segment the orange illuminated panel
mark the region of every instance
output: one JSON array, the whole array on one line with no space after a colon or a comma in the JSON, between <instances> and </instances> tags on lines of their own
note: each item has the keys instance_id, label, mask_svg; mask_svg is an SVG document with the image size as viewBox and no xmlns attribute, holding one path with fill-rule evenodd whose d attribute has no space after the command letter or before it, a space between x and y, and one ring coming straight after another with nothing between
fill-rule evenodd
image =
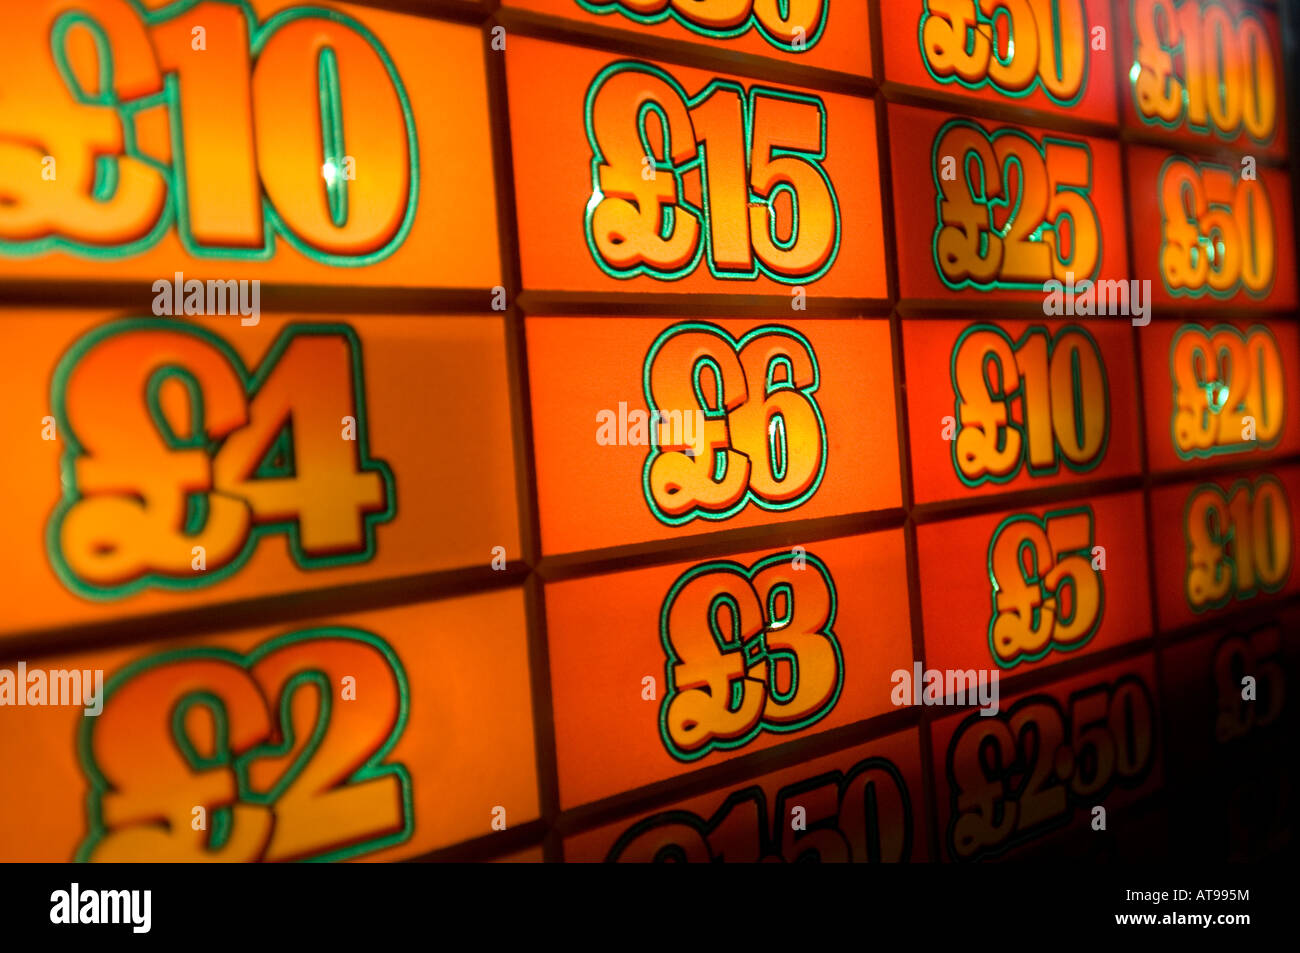
<instances>
[{"instance_id":1,"label":"orange illuminated panel","mask_svg":"<svg viewBox=\"0 0 1300 953\"><path fill-rule=\"evenodd\" d=\"M0 422L8 465L0 468L0 496L9 501L1 574L10 593L0 631L19 632L441 570L490 565L497 546L507 560L520 557L503 322L500 318L342 317L264 317L249 327L236 318L117 318L94 312L14 312L0 317L0 352L23 356L8 369L8 412Z\"/></svg>"},{"instance_id":2,"label":"orange illuminated panel","mask_svg":"<svg viewBox=\"0 0 1300 953\"><path fill-rule=\"evenodd\" d=\"M750 863L764 860L897 863L927 859L927 842L918 732L914 729L760 777L743 788L717 791L565 840L565 862L719 862ZM794 829L801 808L805 829Z\"/></svg>"},{"instance_id":3,"label":"orange illuminated panel","mask_svg":"<svg viewBox=\"0 0 1300 953\"><path fill-rule=\"evenodd\" d=\"M1212 149L1227 145L1240 152L1278 156L1286 155L1286 108L1280 22L1275 11L1236 0L1117 0L1119 51L1126 66L1121 95L1123 122L1133 128Z\"/></svg>"},{"instance_id":4,"label":"orange illuminated panel","mask_svg":"<svg viewBox=\"0 0 1300 953\"><path fill-rule=\"evenodd\" d=\"M567 809L788 741L892 711L889 673L911 665L912 654L902 532L894 529L869 535L819 541L778 551L762 550L724 559L682 563L546 584L545 596L561 807Z\"/></svg>"},{"instance_id":5,"label":"orange illuminated panel","mask_svg":"<svg viewBox=\"0 0 1300 953\"><path fill-rule=\"evenodd\" d=\"M151 280L178 272L197 278L236 278L331 285L489 287L501 282L482 34L478 28L349 4L256 0L250 4L133 4L95 0L74 5L58 0L34 0L9 7L0 48L8 65L7 108L0 122L0 160L7 197L0 207L0 275Z\"/></svg>"},{"instance_id":6,"label":"orange illuminated panel","mask_svg":"<svg viewBox=\"0 0 1300 953\"><path fill-rule=\"evenodd\" d=\"M502 5L620 30L632 31L684 43L701 44L728 51L773 58L795 64L871 76L870 27L866 0L796 0L782 3L775 0L741 0L719 4L702 3L695 0L505 0Z\"/></svg>"},{"instance_id":7,"label":"orange illuminated panel","mask_svg":"<svg viewBox=\"0 0 1300 953\"><path fill-rule=\"evenodd\" d=\"M924 385L908 389L908 414L915 500L920 503L1133 474L1141 467L1135 419L1126 411L1136 403L1132 326L1126 321L1011 321L983 322L910 320L903 322L906 379Z\"/></svg>"},{"instance_id":8,"label":"orange illuminated panel","mask_svg":"<svg viewBox=\"0 0 1300 953\"><path fill-rule=\"evenodd\" d=\"M1088 300L1080 283L1097 279L1128 282L1119 154L1116 142L947 115L936 111L892 104L888 107L899 262L900 295L904 298L938 299L991 297L1043 301L1046 316L1096 315L1095 302Z\"/></svg>"},{"instance_id":9,"label":"orange illuminated panel","mask_svg":"<svg viewBox=\"0 0 1300 953\"><path fill-rule=\"evenodd\" d=\"M103 671L102 711L85 717L82 705L0 708L0 758L21 769L0 775L0 860L13 861L383 860L414 856L539 817L523 597L518 589L430 603L82 655L4 660L0 668L26 667L30 695L34 671Z\"/></svg>"},{"instance_id":10,"label":"orange illuminated panel","mask_svg":"<svg viewBox=\"0 0 1300 953\"><path fill-rule=\"evenodd\" d=\"M887 297L873 101L867 98L805 91L522 37L512 38L506 54L512 138L517 143L545 143L545 148L513 149L522 276L525 288L564 291L798 294L879 298Z\"/></svg>"},{"instance_id":11,"label":"orange illuminated panel","mask_svg":"<svg viewBox=\"0 0 1300 953\"><path fill-rule=\"evenodd\" d=\"M1151 298L1157 303L1218 308L1227 300L1235 307L1279 309L1296 307L1297 300L1291 191L1288 174L1245 157L1236 166L1231 159L1211 161L1155 149L1129 147L1128 156L1134 260L1138 275L1151 278Z\"/></svg>"},{"instance_id":12,"label":"orange illuminated panel","mask_svg":"<svg viewBox=\"0 0 1300 953\"><path fill-rule=\"evenodd\" d=\"M1146 543L1141 493L1135 492L1083 501L1042 506L918 526L917 537L927 664L930 668L961 670L999 668L1017 673L1038 663L1042 666L1107 649L1151 633Z\"/></svg>"},{"instance_id":13,"label":"orange illuminated panel","mask_svg":"<svg viewBox=\"0 0 1300 953\"><path fill-rule=\"evenodd\" d=\"M1159 700L1153 656L1147 655L1050 685L1033 693L1000 699L997 716L984 716L977 710L953 715L936 722L931 729L942 856L948 860L967 861L1003 855L1061 829L1087 829L1098 806L1115 813L1161 787L1163 780L1162 744L1158 736Z\"/></svg>"},{"instance_id":14,"label":"orange illuminated panel","mask_svg":"<svg viewBox=\"0 0 1300 953\"><path fill-rule=\"evenodd\" d=\"M1105 38L1111 35L1112 20L1109 0L1027 0L1017 3L991 4L977 0L887 0L880 4L886 81L971 99L1068 114L1078 118L1114 124L1116 120L1114 48L1106 40L1099 51L1093 38L1098 29Z\"/></svg>"},{"instance_id":15,"label":"orange illuminated panel","mask_svg":"<svg viewBox=\"0 0 1300 953\"><path fill-rule=\"evenodd\" d=\"M889 322L885 321L803 320L796 321L674 320L660 318L544 317L527 320L534 443L544 553L565 553L788 520L832 516L901 505ZM656 427L649 417L658 411L667 415Z\"/></svg>"},{"instance_id":16,"label":"orange illuminated panel","mask_svg":"<svg viewBox=\"0 0 1300 953\"><path fill-rule=\"evenodd\" d=\"M1300 333L1292 322L1279 322L1206 320L1201 322L1158 321L1141 331L1148 457L1152 470L1168 470L1247 459L1261 459L1300 451Z\"/></svg>"},{"instance_id":17,"label":"orange illuminated panel","mask_svg":"<svg viewBox=\"0 0 1300 953\"><path fill-rule=\"evenodd\" d=\"M1286 596L1300 588L1300 580L1295 571L1295 508L1300 498L1300 468L1292 466L1233 477L1228 476L1151 490L1152 532L1160 628L1167 630L1253 605L1264 598Z\"/></svg>"}]
</instances>

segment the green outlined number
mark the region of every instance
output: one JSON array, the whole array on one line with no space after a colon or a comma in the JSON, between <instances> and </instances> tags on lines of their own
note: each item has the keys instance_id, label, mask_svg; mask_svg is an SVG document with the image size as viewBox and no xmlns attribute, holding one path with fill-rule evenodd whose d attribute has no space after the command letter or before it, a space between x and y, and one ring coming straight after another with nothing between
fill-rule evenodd
<instances>
[{"instance_id":1,"label":"green outlined number","mask_svg":"<svg viewBox=\"0 0 1300 953\"><path fill-rule=\"evenodd\" d=\"M696 518L717 521L729 519L751 502L764 510L782 512L801 506L817 492L826 470L829 442L822 413L814 395L820 384L820 369L811 342L800 332L784 325L763 325L735 338L719 326L702 322L683 322L669 327L656 338L645 358L643 376L645 396L653 419L657 411L668 415L668 426L651 427L652 444L643 471L643 494L654 517L667 526L681 526ZM696 422L688 436L685 423Z\"/></svg>"},{"instance_id":2,"label":"green outlined number","mask_svg":"<svg viewBox=\"0 0 1300 953\"><path fill-rule=\"evenodd\" d=\"M1101 267L1103 244L1100 222L1091 197L1093 179L1092 156L1088 142L1045 135L1041 143L1020 129L1005 126L991 133L970 119L949 120L935 135L932 153L936 222L931 248L937 275L951 290L1044 289L1045 282L1095 279Z\"/></svg>"},{"instance_id":3,"label":"green outlined number","mask_svg":"<svg viewBox=\"0 0 1300 953\"><path fill-rule=\"evenodd\" d=\"M0 156L19 173L6 180L11 197L0 218L0 254L19 258L63 251L80 257L115 260L148 252L173 229L185 252L196 258L263 262L275 258L277 237L310 260L336 267L361 267L386 259L404 242L414 220L419 190L419 152L412 110L402 81L384 45L364 24L341 11L313 6L289 7L260 22L247 0L184 0L151 11L139 0L109 4L91 0L81 8L62 12L49 23L48 39L15 29L11 38L23 58L45 43L49 53L16 71L13 95L43 104L40 110L10 114L0 132ZM55 176L41 175L46 147L57 164ZM73 62L71 48L95 52Z\"/></svg>"},{"instance_id":4,"label":"green outlined number","mask_svg":"<svg viewBox=\"0 0 1300 953\"><path fill-rule=\"evenodd\" d=\"M1242 290L1253 299L1265 299L1272 290L1277 270L1277 236L1270 195L1263 179L1243 177L1230 167L1171 154L1162 164L1156 184L1161 216L1160 275L1166 291L1173 297L1229 299Z\"/></svg>"},{"instance_id":5,"label":"green outlined number","mask_svg":"<svg viewBox=\"0 0 1300 953\"><path fill-rule=\"evenodd\" d=\"M1090 505L1047 512L1043 517L1020 513L1003 520L993 531L988 553L988 571L992 592L992 613L988 628L989 647L994 660L1002 669L1040 660L1052 651L1073 652L1089 642L1100 626L1104 610L1104 586L1100 574L1093 568L1094 514Z\"/></svg>"},{"instance_id":6,"label":"green outlined number","mask_svg":"<svg viewBox=\"0 0 1300 953\"><path fill-rule=\"evenodd\" d=\"M387 759L405 731L410 691L400 658L382 638L357 628L327 627L292 633L269 640L246 655L224 648L185 648L143 658L112 675L105 688L104 708L99 717L83 719L78 736L80 759L91 789L87 802L89 830L77 853L77 861L232 861L341 860L406 841L414 830L411 778L405 765ZM366 688L352 700L340 701L340 684L349 675Z\"/></svg>"},{"instance_id":7,"label":"green outlined number","mask_svg":"<svg viewBox=\"0 0 1300 953\"><path fill-rule=\"evenodd\" d=\"M224 339L205 329L161 319L127 319L100 326L77 341L56 367L52 389L53 412L67 445L61 463L63 496L47 523L47 552L63 584L86 598L115 599L151 586L180 590L210 584L238 572L265 533L285 532L295 562L306 569L370 561L375 551L375 528L396 513L395 486L388 464L370 457L361 346L355 331L345 324L294 324L285 328L253 371Z\"/></svg>"},{"instance_id":8,"label":"green outlined number","mask_svg":"<svg viewBox=\"0 0 1300 953\"><path fill-rule=\"evenodd\" d=\"M989 87L1006 96L1024 98L1040 88L1054 105L1069 108L1077 103L1087 89L1090 60L1088 20L1083 0L1024 0L991 4L974 0L924 0L917 36L922 60L931 77L940 84L958 84L973 91Z\"/></svg>"},{"instance_id":9,"label":"green outlined number","mask_svg":"<svg viewBox=\"0 0 1300 953\"><path fill-rule=\"evenodd\" d=\"M996 325L978 323L964 330L953 345L950 367L958 429L952 448L954 470L963 484L974 487L985 483L1004 484L1012 480L1025 464L1034 478L1057 473L1062 463L1073 473L1093 471L1105 456L1110 434L1109 386L1104 359L1092 334L1082 326L1067 325L1052 333L1042 325L1028 327L1017 341Z\"/></svg>"},{"instance_id":10,"label":"green outlined number","mask_svg":"<svg viewBox=\"0 0 1300 953\"><path fill-rule=\"evenodd\" d=\"M1141 123L1172 130L1182 126L1201 134L1212 132L1217 139L1229 142L1243 133L1255 144L1266 145L1274 141L1279 104L1277 67L1267 29L1258 13L1247 6L1233 10L1217 0L1130 0L1129 9L1134 36L1133 61L1128 77L1136 113Z\"/></svg>"},{"instance_id":11,"label":"green outlined number","mask_svg":"<svg viewBox=\"0 0 1300 953\"><path fill-rule=\"evenodd\" d=\"M667 658L659 724L661 738L668 753L678 761L693 762L716 750L732 750L748 744L763 731L787 733L801 731L830 713L839 697L845 679L840 644L833 630L837 599L834 581L823 561L808 552L805 567L796 570L791 551L767 556L749 568L730 561L714 561L694 567L675 582L664 600L660 623L661 640Z\"/></svg>"},{"instance_id":12,"label":"green outlined number","mask_svg":"<svg viewBox=\"0 0 1300 953\"><path fill-rule=\"evenodd\" d=\"M1170 343L1169 365L1172 391L1171 439L1176 454L1183 460L1210 458L1222 454L1272 449L1281 438L1286 419L1287 385L1279 344L1266 325L1254 325L1244 331L1232 325L1217 325L1208 329L1196 323L1179 326Z\"/></svg>"},{"instance_id":13,"label":"green outlined number","mask_svg":"<svg viewBox=\"0 0 1300 953\"><path fill-rule=\"evenodd\" d=\"M1293 527L1287 494L1277 477L1266 475L1253 480L1238 480L1225 490L1215 484L1203 484L1192 491L1184 510L1184 535L1187 553L1185 591L1189 607L1197 614L1225 606L1229 601L1250 599L1261 593L1275 593L1284 587L1291 574L1293 557Z\"/></svg>"},{"instance_id":14,"label":"green outlined number","mask_svg":"<svg viewBox=\"0 0 1300 953\"><path fill-rule=\"evenodd\" d=\"M588 89L585 108L587 136L592 152L592 193L584 214L585 237L594 262L610 277L625 279L643 275L673 282L693 273L704 259L713 278L749 281L761 275L779 283L800 284L815 281L828 272L839 250L841 225L838 199L823 165L828 142L825 104L814 95L714 80L693 98L668 72L650 64L621 60L602 69Z\"/></svg>"},{"instance_id":15,"label":"green outlined number","mask_svg":"<svg viewBox=\"0 0 1300 953\"><path fill-rule=\"evenodd\" d=\"M742 36L754 28L772 46L786 52L799 53L813 48L822 36L830 17L830 0L606 0L575 0L584 10L597 15L618 14L643 25L657 25L670 19L693 33L712 39L728 39Z\"/></svg>"}]
</instances>

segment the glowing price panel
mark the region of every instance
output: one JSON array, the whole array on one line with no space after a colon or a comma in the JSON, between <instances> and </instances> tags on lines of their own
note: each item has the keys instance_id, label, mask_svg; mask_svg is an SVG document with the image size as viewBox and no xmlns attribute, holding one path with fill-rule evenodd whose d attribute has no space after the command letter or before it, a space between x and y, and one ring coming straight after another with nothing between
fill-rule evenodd
<instances>
[{"instance_id":1,"label":"glowing price panel","mask_svg":"<svg viewBox=\"0 0 1300 953\"><path fill-rule=\"evenodd\" d=\"M866 719L893 709L889 701L890 673L912 663L902 531L892 531L802 545L548 584L545 593L561 804L567 809L813 733Z\"/></svg>"},{"instance_id":2,"label":"glowing price panel","mask_svg":"<svg viewBox=\"0 0 1300 953\"><path fill-rule=\"evenodd\" d=\"M345 4L218 0L151 7L112 0L35 0L8 9L0 50L9 66L6 90L11 107L0 120L0 161L7 197L0 209L0 275L142 279L182 271L211 277L236 268L240 277L296 283L466 287L497 285L500 273L482 36L477 28Z\"/></svg>"},{"instance_id":3,"label":"glowing price panel","mask_svg":"<svg viewBox=\"0 0 1300 953\"><path fill-rule=\"evenodd\" d=\"M1151 497L1159 620L1162 629L1172 629L1262 598L1296 591L1298 580L1295 571L1295 501L1300 500L1300 468L1288 467L1235 477L1225 477L1152 490Z\"/></svg>"},{"instance_id":4,"label":"glowing price panel","mask_svg":"<svg viewBox=\"0 0 1300 953\"><path fill-rule=\"evenodd\" d=\"M870 26L867 0L744 0L543 0L503 0L503 6L563 17L582 23L764 57L800 65L869 76L871 72Z\"/></svg>"},{"instance_id":5,"label":"glowing price panel","mask_svg":"<svg viewBox=\"0 0 1300 953\"><path fill-rule=\"evenodd\" d=\"M1212 149L1226 144L1243 153L1283 156L1286 151L1286 110L1280 24L1276 11L1234 0L1123 0L1115 6L1119 14L1118 48L1129 67L1122 97L1124 124Z\"/></svg>"},{"instance_id":6,"label":"glowing price panel","mask_svg":"<svg viewBox=\"0 0 1300 953\"><path fill-rule=\"evenodd\" d=\"M1214 308L1227 300L1237 308L1293 309L1298 303L1289 176L1282 170L1253 163L1251 158L1212 160L1136 146L1127 150L1129 172L1134 263L1139 274L1152 277L1151 290L1155 302Z\"/></svg>"},{"instance_id":7,"label":"glowing price panel","mask_svg":"<svg viewBox=\"0 0 1300 953\"><path fill-rule=\"evenodd\" d=\"M541 317L527 320L535 453L544 552L569 552L705 533L715 530L900 506L901 501L889 325L886 321L735 321ZM860 454L863 447L873 448L869 466Z\"/></svg>"},{"instance_id":8,"label":"glowing price panel","mask_svg":"<svg viewBox=\"0 0 1300 953\"><path fill-rule=\"evenodd\" d=\"M898 863L925 859L927 840L922 792L919 735L912 730L763 776L742 788L713 792L664 809L567 839L564 848L566 862L807 862Z\"/></svg>"},{"instance_id":9,"label":"glowing price panel","mask_svg":"<svg viewBox=\"0 0 1300 953\"><path fill-rule=\"evenodd\" d=\"M1143 508L1140 493L1131 493L918 526L917 533L927 665L939 668L1020 670L1040 662L1045 665L1108 648L1151 633Z\"/></svg>"},{"instance_id":10,"label":"glowing price panel","mask_svg":"<svg viewBox=\"0 0 1300 953\"><path fill-rule=\"evenodd\" d=\"M932 727L942 852L948 860L967 861L1002 855L1063 829L1084 829L1091 823L1093 807L1102 806L1110 813L1128 806L1161 786L1164 764L1158 734L1158 699L1153 656L1145 656L1057 683L1034 693L1001 698L998 714L986 717L977 710L944 718Z\"/></svg>"},{"instance_id":11,"label":"glowing price panel","mask_svg":"<svg viewBox=\"0 0 1300 953\"><path fill-rule=\"evenodd\" d=\"M838 94L808 92L681 67L638 61L526 38L511 41L506 55L512 136L516 143L546 143L546 149L514 149L516 193L523 279L526 288L576 291L762 293L793 297L795 287L823 296L886 297L874 108L870 100Z\"/></svg>"},{"instance_id":12,"label":"glowing price panel","mask_svg":"<svg viewBox=\"0 0 1300 953\"><path fill-rule=\"evenodd\" d=\"M1119 410L1136 404L1136 373L1130 325L1117 322L983 322L912 320L902 322L907 379L926 385L907 389L913 488L918 503L1131 474L1140 468L1137 428L1131 414Z\"/></svg>"},{"instance_id":13,"label":"glowing price panel","mask_svg":"<svg viewBox=\"0 0 1300 953\"><path fill-rule=\"evenodd\" d=\"M1075 283L1097 279L1128 282L1118 146L1113 142L967 118L953 118L943 113L891 104L888 109L899 261L900 294L906 298L937 299L984 294L1004 298L1044 300L1046 283L1053 282L1062 304Z\"/></svg>"},{"instance_id":14,"label":"glowing price panel","mask_svg":"<svg viewBox=\"0 0 1300 953\"><path fill-rule=\"evenodd\" d=\"M1033 108L1111 124L1117 122L1111 9L1107 0L890 0L881 4L885 80L959 97Z\"/></svg>"},{"instance_id":15,"label":"glowing price panel","mask_svg":"<svg viewBox=\"0 0 1300 953\"><path fill-rule=\"evenodd\" d=\"M0 776L0 858L6 861L267 861L401 858L491 833L495 813L509 826L536 819L538 811L524 609L521 590L511 590L427 604L81 656L28 660L29 667L104 671L102 712L86 718L81 707L6 707L0 757L25 769Z\"/></svg>"},{"instance_id":16,"label":"glowing price panel","mask_svg":"<svg viewBox=\"0 0 1300 953\"><path fill-rule=\"evenodd\" d=\"M1149 459L1152 469L1168 470L1248 458L1261 459L1300 451L1300 333L1293 324L1276 321L1207 322L1155 322L1141 333Z\"/></svg>"},{"instance_id":17,"label":"glowing price panel","mask_svg":"<svg viewBox=\"0 0 1300 953\"><path fill-rule=\"evenodd\" d=\"M0 320L0 350L24 356L11 367L7 392L11 410L0 425L12 459L0 475L0 493L13 502L2 565L7 589L25 594L7 606L0 632L89 621L476 565L488 573L495 545L511 560L520 554L502 321L495 318L263 318L253 327L235 319L121 318L83 312L15 313ZM438 443L430 442L429 420L438 420Z\"/></svg>"}]
</instances>

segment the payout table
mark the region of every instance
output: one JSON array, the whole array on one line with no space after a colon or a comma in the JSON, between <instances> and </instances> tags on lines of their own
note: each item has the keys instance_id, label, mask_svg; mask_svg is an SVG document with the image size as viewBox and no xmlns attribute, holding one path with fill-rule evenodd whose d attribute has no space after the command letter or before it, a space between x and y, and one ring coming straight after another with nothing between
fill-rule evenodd
<instances>
[{"instance_id":1,"label":"payout table","mask_svg":"<svg viewBox=\"0 0 1300 953\"><path fill-rule=\"evenodd\" d=\"M965 861L1029 857L1258 859L1290 842L1300 644L1300 335L1296 240L1295 7L1259 0L25 0L0 17L0 861Z\"/></svg>"}]
</instances>

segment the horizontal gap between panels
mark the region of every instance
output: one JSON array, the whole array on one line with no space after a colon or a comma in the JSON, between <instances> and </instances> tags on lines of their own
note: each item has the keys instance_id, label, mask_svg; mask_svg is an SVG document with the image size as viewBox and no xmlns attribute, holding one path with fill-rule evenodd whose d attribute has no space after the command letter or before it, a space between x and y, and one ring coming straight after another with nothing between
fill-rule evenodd
<instances>
[{"instance_id":1,"label":"horizontal gap between panels","mask_svg":"<svg viewBox=\"0 0 1300 953\"><path fill-rule=\"evenodd\" d=\"M806 290L798 308L793 307L794 295L765 295L738 293L697 294L638 292L595 292L523 291L519 297L517 305L527 316L597 316L614 317L629 316L770 318L777 317L799 320L822 317L888 317L893 307L888 299L840 298L818 295L814 287Z\"/></svg>"},{"instance_id":2,"label":"horizontal gap between panels","mask_svg":"<svg viewBox=\"0 0 1300 953\"><path fill-rule=\"evenodd\" d=\"M1046 110L977 98L967 98L886 80L880 87L881 95L888 104L923 108L954 115L1066 132L1082 136L1114 140L1118 139L1119 125L1102 120L1090 120L1056 113Z\"/></svg>"},{"instance_id":3,"label":"horizontal gap between panels","mask_svg":"<svg viewBox=\"0 0 1300 953\"><path fill-rule=\"evenodd\" d=\"M505 311L493 308L494 294L492 289L441 289L278 284L272 279L260 279L259 308L263 317L301 313L360 314L409 314L413 315L468 314L501 315ZM115 281L82 281L48 278L0 282L0 308L107 310L125 311L144 316L151 316L155 294L150 280L144 279L134 283ZM223 316L204 315L175 315L176 320ZM206 267L202 273L206 280L216 273ZM173 272L158 276L172 282ZM235 319L239 315L233 311L228 317ZM226 273L236 275L237 267Z\"/></svg>"},{"instance_id":4,"label":"horizontal gap between panels","mask_svg":"<svg viewBox=\"0 0 1300 953\"><path fill-rule=\"evenodd\" d=\"M421 574L260 596L249 600L207 605L117 619L20 632L0 638L0 659L83 652L197 636L213 636L254 627L311 622L314 618L411 605L522 586L531 569L518 559L502 570L492 570L486 558L482 567Z\"/></svg>"},{"instance_id":5,"label":"horizontal gap between panels","mask_svg":"<svg viewBox=\"0 0 1300 953\"><path fill-rule=\"evenodd\" d=\"M359 6L390 12L411 14L426 19L439 19L474 24L479 24L490 18L493 6L484 0L346 0Z\"/></svg>"},{"instance_id":6,"label":"horizontal gap between panels","mask_svg":"<svg viewBox=\"0 0 1300 953\"><path fill-rule=\"evenodd\" d=\"M875 512L780 523L737 529L698 532L672 540L659 540L572 554L543 556L538 568L539 575L547 582L612 573L625 570L729 555L749 549L780 548L902 527L904 516L902 508L890 508Z\"/></svg>"},{"instance_id":7,"label":"horizontal gap between panels","mask_svg":"<svg viewBox=\"0 0 1300 953\"><path fill-rule=\"evenodd\" d=\"M1300 454L1293 453L1261 459L1242 456L1226 460L1221 457L1213 461L1200 461L1186 470L1163 470L1149 474L1148 481L1153 488L1199 483L1256 473L1273 471L1300 463Z\"/></svg>"},{"instance_id":8,"label":"horizontal gap between panels","mask_svg":"<svg viewBox=\"0 0 1300 953\"><path fill-rule=\"evenodd\" d=\"M1086 483L1064 483L1046 487L1031 487L1009 494L988 494L973 498L964 497L937 502L913 505L912 518L918 525L978 515L1072 500L1088 499L1130 491L1140 491L1143 486L1142 475L1135 474Z\"/></svg>"},{"instance_id":9,"label":"horizontal gap between panels","mask_svg":"<svg viewBox=\"0 0 1300 953\"><path fill-rule=\"evenodd\" d=\"M897 312L905 319L982 320L987 321L1030 320L1071 322L1088 324L1105 323L1132 324L1132 317L1108 315L1047 314L1044 309L1044 299L1008 300L968 298L924 299L903 297L897 302ZM1291 322L1300 319L1300 313L1289 309L1255 309L1229 306L1189 305L1173 305L1151 302L1147 316L1151 323L1178 321L1216 322L1225 320ZM1134 325L1141 332L1149 325Z\"/></svg>"}]
</instances>

